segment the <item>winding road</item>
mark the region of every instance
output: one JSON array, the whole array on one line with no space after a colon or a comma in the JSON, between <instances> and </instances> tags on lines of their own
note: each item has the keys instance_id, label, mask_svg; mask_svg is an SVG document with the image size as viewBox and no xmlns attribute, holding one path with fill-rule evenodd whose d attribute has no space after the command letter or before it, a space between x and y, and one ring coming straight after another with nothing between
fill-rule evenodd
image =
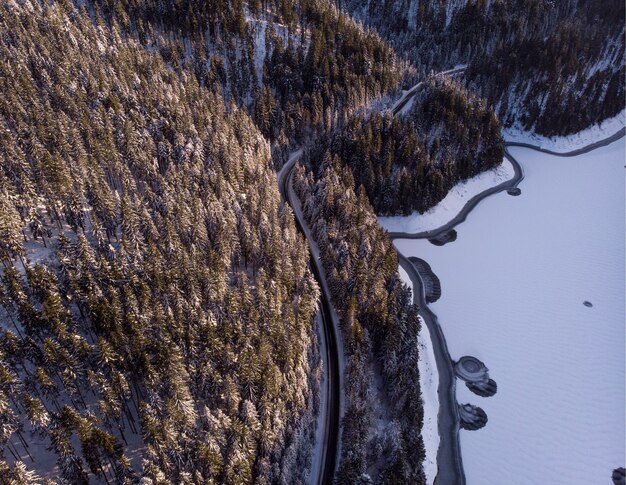
<instances>
[{"instance_id":1,"label":"winding road","mask_svg":"<svg viewBox=\"0 0 626 485\"><path fill-rule=\"evenodd\" d=\"M395 116L403 109L408 102L416 93L423 84L423 81L421 81L404 93L400 99L395 103L391 109L392 114ZM464 64L448 70L439 72L434 77L438 77L446 75L451 75L463 72L468 67Z\"/></svg>"},{"instance_id":2,"label":"winding road","mask_svg":"<svg viewBox=\"0 0 626 485\"><path fill-rule=\"evenodd\" d=\"M339 317L331 301L330 293L325 272L320 259L320 252L303 215L300 202L293 189L292 178L293 168L304 152L300 149L292 153L288 160L277 175L278 186L282 197L292 208L298 229L305 237L309 246L310 254L310 266L315 278L321 288L320 307L320 314L322 322L322 329L321 356L323 364L323 379L324 387L321 393L326 396L326 414L323 421L323 429L318 431L317 437L324 443L318 471L312 470L312 477L316 476L314 482L320 485L332 483L337 461L340 440L339 431L339 425L343 412L342 383L343 375L342 360L338 357L344 353L341 341L338 337L339 328Z\"/></svg>"},{"instance_id":3,"label":"winding road","mask_svg":"<svg viewBox=\"0 0 626 485\"><path fill-rule=\"evenodd\" d=\"M282 197L292 207L298 228L308 241L311 257L311 268L321 290L321 313L323 340L321 344L325 387L322 391L326 398L326 415L323 421L323 430L318 430L318 435L324 444L322 448L323 452L314 482L319 485L332 483L337 462L340 440L340 421L343 414L343 361L340 357L343 353L342 341L339 337L339 318L332 302L324 269L320 259L320 252L302 213L300 202L293 189L292 178L293 169L303 154L303 150L299 149L292 154L277 175L278 184ZM443 331L434 312L430 310L426 302L424 284L417 268L411 260L398 251L399 263L412 280L414 301L420 309L420 314L429 328L439 376L438 394L439 398L438 428L440 440L437 456L438 471L435 481L435 485L464 485L466 481L463 469L459 437L460 422L456 396L456 378ZM556 152L526 143L510 142L505 143L505 156L514 167L514 177L486 190L468 200L456 216L445 224L435 229L417 233L389 232L390 239L433 239L449 231L466 220L467 216L483 199L506 190L515 189L524 178L523 168L509 151L508 147L526 147L556 156L573 157L612 143L626 134L625 127L610 137L566 153ZM420 82L404 94L391 110L394 117L401 111L424 83ZM435 76L455 74L465 71L465 66L459 66L439 73Z\"/></svg>"},{"instance_id":4,"label":"winding road","mask_svg":"<svg viewBox=\"0 0 626 485\"><path fill-rule=\"evenodd\" d=\"M567 152L557 152L527 143L511 142L505 142L505 150L504 154L514 168L514 174L512 178L501 183L493 187L489 188L469 199L456 216L445 224L437 228L431 230L414 233L398 232L389 232L390 239L433 239L451 230L461 223L465 221L470 212L485 198L503 191L513 189L517 187L524 177L523 169L519 163L508 150L509 147L524 147L555 156L564 157L573 157L590 152L596 149L610 144L626 135L626 128L622 128L614 134L606 138L577 149Z\"/></svg>"},{"instance_id":5,"label":"winding road","mask_svg":"<svg viewBox=\"0 0 626 485\"><path fill-rule=\"evenodd\" d=\"M324 268L321 262L319 249L303 216L299 200L293 191L292 176L293 169L303 154L303 149L301 148L291 153L287 161L277 174L277 180L282 199L290 205L293 211L298 229L306 238L311 254L310 266L321 290L320 303L321 307L322 333L321 351L324 371L322 395L326 397L326 415L323 421L323 430L318 430L317 435L324 444L318 471L312 470L311 477L316 477L313 481L319 485L332 483L336 467L340 441L340 423L343 413L343 361L340 357L343 353L342 341L338 337L340 328L338 315L332 303ZM424 83L420 81L403 95L391 109L394 116L401 111ZM438 73L434 76L440 76L459 73L465 70L466 66L458 66L452 69ZM460 463L460 453L447 453L441 462L458 459ZM450 405L457 413L455 420L458 428L458 410L456 410L456 401L452 400L455 406ZM453 380L454 375L448 355L450 367L449 374ZM425 304L420 308L427 308Z\"/></svg>"}]
</instances>

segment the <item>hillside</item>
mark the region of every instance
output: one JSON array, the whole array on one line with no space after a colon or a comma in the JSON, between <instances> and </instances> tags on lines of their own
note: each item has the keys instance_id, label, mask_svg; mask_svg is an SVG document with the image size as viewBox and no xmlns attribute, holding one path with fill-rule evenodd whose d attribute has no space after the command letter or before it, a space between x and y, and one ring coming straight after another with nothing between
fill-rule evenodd
<instances>
[{"instance_id":1,"label":"hillside","mask_svg":"<svg viewBox=\"0 0 626 485\"><path fill-rule=\"evenodd\" d=\"M357 18L376 29L403 57L413 63L422 74L439 67L467 63L466 85L494 106L504 127L516 126L547 136L560 136L574 133L618 114L625 104L623 79L625 75L624 4L616 0L597 2L589 0L570 0L563 2L544 2L536 0L503 0L491 2L480 0L429 1L425 2L346 0L339 3Z\"/></svg>"},{"instance_id":2,"label":"hillside","mask_svg":"<svg viewBox=\"0 0 626 485\"><path fill-rule=\"evenodd\" d=\"M263 0L9 0L0 3L0 415L0 485L51 484L300 484L333 480L338 484L429 484L424 468L425 450L438 451L423 427L425 398L420 387L420 310L399 275L397 250L376 216L420 215L442 201L454 186L500 166L505 148L500 129L512 127L530 137L572 134L621 113L624 107L624 4L613 1L466 0ZM458 416L449 415L449 433L458 445ZM457 403L449 393L445 406L456 413ZM447 466L430 458L430 470Z\"/></svg>"},{"instance_id":3,"label":"hillside","mask_svg":"<svg viewBox=\"0 0 626 485\"><path fill-rule=\"evenodd\" d=\"M186 2L56 2L46 5L30 0L3 4L2 11L0 142L1 325L2 405L8 422L2 437L1 473L12 483L36 482L40 477L77 483L135 483L139 478L159 483L304 483L310 473L321 371L315 319L319 291L307 265L309 254L288 207L280 201L273 168L281 166L291 146L334 128L349 112L396 87L405 68L395 64L393 52L376 34L366 31L327 2L259 4ZM398 302L397 311L412 311L407 299ZM369 366L376 366L377 356L368 353ZM411 467L420 474L419 459Z\"/></svg>"},{"instance_id":4,"label":"hillside","mask_svg":"<svg viewBox=\"0 0 626 485\"><path fill-rule=\"evenodd\" d=\"M484 100L464 89L460 83L449 78L433 78L426 80L417 92L412 102L403 109L404 113L394 117L391 112L355 116L349 119L345 127L337 132L326 148L324 144L311 151L314 165L319 166L325 158L337 159L351 169L355 191L362 185L376 213L380 215L410 214L414 209L422 213L440 202L455 184L499 165L503 158L503 146L499 124L493 111Z\"/></svg>"},{"instance_id":5,"label":"hillside","mask_svg":"<svg viewBox=\"0 0 626 485\"><path fill-rule=\"evenodd\" d=\"M162 57L123 35L118 28L94 24L87 13L57 4L44 10L33 3L30 8L4 5L2 30L11 36L0 48L3 98L0 102L2 168L0 172L2 251L1 401L7 421L2 441L5 461L20 459L40 476L84 484L96 478L126 484L143 477L160 482L303 482L312 436L318 357L312 318L317 304L317 287L307 267L308 253L288 210L280 204L268 144L243 110L226 108L221 99L202 88L193 75L174 72Z\"/></svg>"}]
</instances>

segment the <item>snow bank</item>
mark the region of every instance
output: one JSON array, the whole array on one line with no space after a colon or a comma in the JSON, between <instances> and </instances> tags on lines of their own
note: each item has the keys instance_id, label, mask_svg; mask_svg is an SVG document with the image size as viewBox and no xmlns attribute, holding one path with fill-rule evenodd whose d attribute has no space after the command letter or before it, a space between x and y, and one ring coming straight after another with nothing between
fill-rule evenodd
<instances>
[{"instance_id":1,"label":"snow bank","mask_svg":"<svg viewBox=\"0 0 626 485\"><path fill-rule=\"evenodd\" d=\"M459 240L439 248L423 240L398 240L394 242L403 255L420 257L428 261L442 282L442 298L430 307L438 314L453 359L470 354L484 361L498 385L498 393L489 399L476 396L461 384L456 387L459 402L479 405L490 417L485 429L461 432L463 461L468 484L511 483L518 485L565 483L572 485L609 483L612 469L624 465L625 448L624 397L624 320L625 298L624 269L624 176L623 169L625 138L576 158L556 157L525 148L511 148L511 152L522 165L525 172L521 197L512 197L503 192L486 199L459 228ZM594 304L590 309L582 304L586 300ZM561 145L568 151L576 147Z\"/></svg>"},{"instance_id":2,"label":"snow bank","mask_svg":"<svg viewBox=\"0 0 626 485\"><path fill-rule=\"evenodd\" d=\"M420 315L421 329L418 336L419 358L418 364L420 377L420 385L424 410L423 426L421 432L424 441L425 451L425 459L423 464L428 484L432 484L437 474L437 455L440 439L438 432L438 418L439 406L438 393L439 377L429 331L427 326ZM407 273L399 266L399 272L402 279L413 291L412 283Z\"/></svg>"},{"instance_id":3,"label":"snow bank","mask_svg":"<svg viewBox=\"0 0 626 485\"><path fill-rule=\"evenodd\" d=\"M594 125L578 133L564 137L550 138L544 137L524 130L518 127L509 128L501 132L506 141L510 142L527 143L546 149L557 152L565 152L572 151L603 139L605 139L622 129L626 124L626 110L624 110L614 118L608 119L598 125Z\"/></svg>"},{"instance_id":4,"label":"snow bank","mask_svg":"<svg viewBox=\"0 0 626 485\"><path fill-rule=\"evenodd\" d=\"M415 100L415 96L413 96L400 111L400 116L406 116L410 112L413 107ZM403 97L405 93L403 91Z\"/></svg>"},{"instance_id":5,"label":"snow bank","mask_svg":"<svg viewBox=\"0 0 626 485\"><path fill-rule=\"evenodd\" d=\"M514 168L508 160L504 159L501 165L491 170L484 172L473 178L455 185L443 200L424 214L419 214L416 210L409 216L379 217L379 222L383 228L391 232L399 232L416 233L437 228L446 223L459 213L468 200L487 189L497 185L504 181L511 179L514 175Z\"/></svg>"}]
</instances>

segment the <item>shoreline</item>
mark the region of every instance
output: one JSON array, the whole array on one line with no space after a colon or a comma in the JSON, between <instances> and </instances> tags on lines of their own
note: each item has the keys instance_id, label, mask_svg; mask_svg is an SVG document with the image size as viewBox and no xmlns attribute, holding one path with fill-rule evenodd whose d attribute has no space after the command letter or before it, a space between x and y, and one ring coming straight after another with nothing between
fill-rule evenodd
<instances>
[{"instance_id":1,"label":"shoreline","mask_svg":"<svg viewBox=\"0 0 626 485\"><path fill-rule=\"evenodd\" d=\"M465 480L460 445L460 420L456 398L456 377L444 334L436 315L427 305L424 284L418 269L410 259L403 255L396 247L400 265L408 274L413 284L413 299L420 309L420 314L424 319L429 329L439 373L440 385L438 390L439 400L438 428L440 432L440 441L437 457L438 472L434 484L465 484ZM483 200L491 195L507 190L511 196L519 195L519 185L524 178L524 173L522 167L509 151L509 147L522 147L561 157L574 157L613 143L626 135L626 127L623 127L613 135L568 152L556 152L526 143L506 142L504 155L514 168L514 177L483 191L470 198L457 214L446 223L434 229L415 233L397 232L387 232L392 242L398 239L435 239L444 235L466 220L471 211ZM446 462L452 465L449 469L442 466Z\"/></svg>"},{"instance_id":2,"label":"shoreline","mask_svg":"<svg viewBox=\"0 0 626 485\"><path fill-rule=\"evenodd\" d=\"M400 265L407 273L413 285L413 301L419 308L419 313L428 328L435 357L439 378L438 392L439 402L439 409L437 423L440 440L437 452L437 474L433 483L442 485L455 484L466 484L464 473L460 448L460 418L456 398L456 377L453 366L453 361L450 356L444 334L436 315L426 304L425 288L422 277L412 261L397 250ZM444 463L452 463L451 467L441 465Z\"/></svg>"}]
</instances>

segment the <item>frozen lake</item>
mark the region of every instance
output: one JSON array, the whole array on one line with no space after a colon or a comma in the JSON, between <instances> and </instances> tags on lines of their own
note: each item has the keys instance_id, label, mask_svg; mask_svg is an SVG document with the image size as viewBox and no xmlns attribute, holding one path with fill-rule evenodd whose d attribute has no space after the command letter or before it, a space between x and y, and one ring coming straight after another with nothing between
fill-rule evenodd
<instances>
[{"instance_id":1,"label":"frozen lake","mask_svg":"<svg viewBox=\"0 0 626 485\"><path fill-rule=\"evenodd\" d=\"M456 227L458 240L439 248L423 240L398 240L394 243L405 256L417 256L428 261L442 283L442 298L430 307L439 317L453 359L470 354L484 361L498 385L498 394L484 399L470 392L461 381L457 381L458 402L469 402L485 409L490 421L479 431L461 431L463 462L468 484L590 484L611 483L611 470L624 465L624 380L625 263L624 254L624 138L610 145L574 158L560 158L524 148L510 148L525 171L521 197L512 197L502 192L483 201L469 216L466 222ZM592 308L583 305L584 300L593 303Z\"/></svg>"}]
</instances>

